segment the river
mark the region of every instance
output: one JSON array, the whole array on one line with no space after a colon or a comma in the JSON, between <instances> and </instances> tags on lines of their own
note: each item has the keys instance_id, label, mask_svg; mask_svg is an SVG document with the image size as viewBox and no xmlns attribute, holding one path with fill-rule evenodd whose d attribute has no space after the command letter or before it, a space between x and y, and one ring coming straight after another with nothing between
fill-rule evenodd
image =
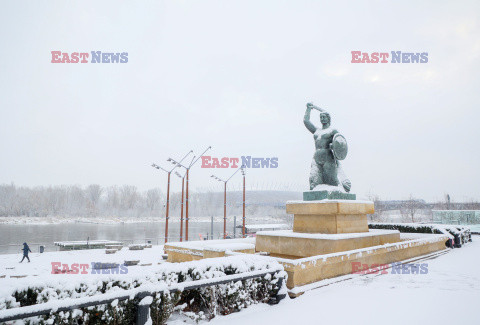
<instances>
[{"instance_id":1,"label":"river","mask_svg":"<svg viewBox=\"0 0 480 325\"><path fill-rule=\"evenodd\" d=\"M121 223L105 224L83 223L43 224L0 224L0 254L21 253L22 243L27 242L34 253L39 252L39 245L45 246L45 251L55 251L59 248L53 244L57 241L81 241L101 239L122 241L126 245L136 243L145 243L148 239L155 245L164 243L165 222L144 222L142 223ZM198 240L207 236L211 236L211 222L200 222L189 222L189 240ZM169 224L169 241L179 241L180 222L173 222ZM223 222L213 222L213 238L217 239L221 237L223 233ZM227 223L227 234L233 234L233 220ZM237 237L241 234L241 229L236 230ZM237 225L241 224L241 218L237 218Z\"/></svg>"}]
</instances>

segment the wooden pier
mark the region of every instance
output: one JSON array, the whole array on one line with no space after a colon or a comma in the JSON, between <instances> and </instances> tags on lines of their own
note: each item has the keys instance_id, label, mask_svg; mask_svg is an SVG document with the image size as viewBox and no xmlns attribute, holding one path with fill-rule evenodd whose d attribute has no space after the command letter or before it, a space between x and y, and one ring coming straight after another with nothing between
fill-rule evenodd
<instances>
[{"instance_id":1,"label":"wooden pier","mask_svg":"<svg viewBox=\"0 0 480 325\"><path fill-rule=\"evenodd\" d=\"M102 249L106 248L107 245L116 245L114 246L122 245L123 247L123 243L118 241L104 240L92 240L88 241L70 241L54 242L55 246L59 246L61 251L72 250L98 249Z\"/></svg>"}]
</instances>

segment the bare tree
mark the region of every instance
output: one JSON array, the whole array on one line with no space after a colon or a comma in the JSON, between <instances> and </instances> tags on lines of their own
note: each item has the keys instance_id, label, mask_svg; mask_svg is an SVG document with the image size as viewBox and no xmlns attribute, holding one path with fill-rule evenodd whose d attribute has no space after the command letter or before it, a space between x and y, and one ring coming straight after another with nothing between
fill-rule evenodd
<instances>
[{"instance_id":1,"label":"bare tree","mask_svg":"<svg viewBox=\"0 0 480 325\"><path fill-rule=\"evenodd\" d=\"M12 212L14 208L15 204L16 190L16 186L12 183L9 185L2 185L0 192L0 208L3 214L3 215L8 216L12 215Z\"/></svg>"},{"instance_id":2,"label":"bare tree","mask_svg":"<svg viewBox=\"0 0 480 325\"><path fill-rule=\"evenodd\" d=\"M65 210L67 199L66 191L65 188L59 187L51 187L47 188L47 204L49 212L53 213L53 215L58 215L59 213L60 212Z\"/></svg>"},{"instance_id":3,"label":"bare tree","mask_svg":"<svg viewBox=\"0 0 480 325\"><path fill-rule=\"evenodd\" d=\"M137 189L135 186L129 185L123 185L120 190L120 204L123 209L132 210L139 199Z\"/></svg>"},{"instance_id":4,"label":"bare tree","mask_svg":"<svg viewBox=\"0 0 480 325\"><path fill-rule=\"evenodd\" d=\"M369 215L369 219L372 221L380 221L382 217L382 215L384 211L384 207L378 195L371 193L370 192L367 196L368 200L372 201L374 204L374 214Z\"/></svg>"},{"instance_id":5,"label":"bare tree","mask_svg":"<svg viewBox=\"0 0 480 325\"><path fill-rule=\"evenodd\" d=\"M65 214L69 215L73 215L82 216L86 213L86 205L87 199L84 190L80 186L74 185L67 188L67 199L68 203L65 212Z\"/></svg>"},{"instance_id":6,"label":"bare tree","mask_svg":"<svg viewBox=\"0 0 480 325\"><path fill-rule=\"evenodd\" d=\"M480 202L472 198L464 205L465 209L470 210L480 210Z\"/></svg>"},{"instance_id":7,"label":"bare tree","mask_svg":"<svg viewBox=\"0 0 480 325\"><path fill-rule=\"evenodd\" d=\"M93 213L96 214L97 208L97 206L100 200L103 190L103 189L100 185L96 184L91 184L93 185L89 185L86 189L86 195L88 199L92 209Z\"/></svg>"},{"instance_id":8,"label":"bare tree","mask_svg":"<svg viewBox=\"0 0 480 325\"><path fill-rule=\"evenodd\" d=\"M215 194L212 190L208 190L204 195L201 205L201 207L205 214L209 216L215 216L217 212L218 208L218 206L216 198L216 192Z\"/></svg>"},{"instance_id":9,"label":"bare tree","mask_svg":"<svg viewBox=\"0 0 480 325\"><path fill-rule=\"evenodd\" d=\"M165 211L165 197L158 188L141 192L134 186L114 186L103 188L99 185L95 184L84 187L77 185L69 185L42 187L19 187L12 184L0 184L0 216L37 216L42 217L58 215L67 217L82 216L93 212L99 216L141 216L146 214L157 216ZM251 216L264 216L268 215L282 217L286 216L284 203L287 198L291 200L293 192L279 197L280 192L266 191L248 191L247 196L247 219ZM190 217L223 216L223 191L216 186L217 192L208 191L204 192L190 191L189 205L189 213ZM227 193L227 212L229 216L235 215L242 216L242 186L236 191L233 182ZM180 193L173 193L171 197L171 216L179 216ZM298 193L300 198L302 193Z\"/></svg>"},{"instance_id":10,"label":"bare tree","mask_svg":"<svg viewBox=\"0 0 480 325\"><path fill-rule=\"evenodd\" d=\"M120 208L120 195L119 190L117 186L112 186L107 189L107 195L106 204L109 209L113 211L115 211Z\"/></svg>"},{"instance_id":11,"label":"bare tree","mask_svg":"<svg viewBox=\"0 0 480 325\"><path fill-rule=\"evenodd\" d=\"M415 221L415 216L418 211L421 207L419 200L414 198L412 194L410 194L409 198L403 202L402 206L400 210L403 217L414 223Z\"/></svg>"},{"instance_id":12,"label":"bare tree","mask_svg":"<svg viewBox=\"0 0 480 325\"><path fill-rule=\"evenodd\" d=\"M151 189L146 192L146 204L148 209L152 212L160 207L161 203L161 191L158 189Z\"/></svg>"}]
</instances>

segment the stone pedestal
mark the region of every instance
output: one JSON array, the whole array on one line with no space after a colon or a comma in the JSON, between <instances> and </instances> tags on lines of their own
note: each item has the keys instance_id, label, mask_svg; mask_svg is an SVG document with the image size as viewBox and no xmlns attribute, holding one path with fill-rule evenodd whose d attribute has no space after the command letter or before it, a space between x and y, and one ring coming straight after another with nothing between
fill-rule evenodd
<instances>
[{"instance_id":1,"label":"stone pedestal","mask_svg":"<svg viewBox=\"0 0 480 325\"><path fill-rule=\"evenodd\" d=\"M447 237L442 235L431 235L427 238L421 238L405 241L397 230L368 230L367 215L374 213L374 203L369 201L345 200L326 200L314 201L289 201L286 205L287 213L294 214L294 221L293 230L269 231L258 232L256 238L256 251L267 252L283 265L288 275L287 287L291 296L297 296L307 289L301 286L325 279L341 275L352 273L354 263L370 266L404 260L416 256L433 252L445 248L444 244Z\"/></svg>"},{"instance_id":2,"label":"stone pedestal","mask_svg":"<svg viewBox=\"0 0 480 325\"><path fill-rule=\"evenodd\" d=\"M288 201L286 207L287 213L294 214L294 219L293 232L298 233L310 233L333 234L350 233L369 232L368 226L367 215L374 213L374 203L367 201L339 200L325 200L321 201Z\"/></svg>"},{"instance_id":3,"label":"stone pedestal","mask_svg":"<svg viewBox=\"0 0 480 325\"><path fill-rule=\"evenodd\" d=\"M309 289L311 284L329 278L352 273L356 270L354 266L360 264L364 267L375 268L379 265L399 261L445 249L445 242L450 239L445 235L417 234L412 238L404 237L396 230L368 230L367 215L374 213L374 203L369 201L345 200L326 200L314 201L289 201L286 206L287 212L294 215L294 223L293 230L265 231L257 232L256 238L169 243L165 245L165 250L168 254L168 262L180 262L224 256L231 254L252 254L256 252L266 252L284 266L288 276L287 286L292 297L296 296Z\"/></svg>"},{"instance_id":4,"label":"stone pedestal","mask_svg":"<svg viewBox=\"0 0 480 325\"><path fill-rule=\"evenodd\" d=\"M318 201L289 201L286 205L287 213L294 214L293 231L265 231L257 233L256 242L256 250L267 252L272 256L292 259L354 250L369 247L393 243L400 241L400 235L398 231L385 230L379 231L369 231L367 219L367 214L374 214L374 203L369 201L343 200L322 200Z\"/></svg>"},{"instance_id":5,"label":"stone pedestal","mask_svg":"<svg viewBox=\"0 0 480 325\"><path fill-rule=\"evenodd\" d=\"M319 255L355 250L363 248L393 243L400 241L400 233L395 230L372 230L368 232L349 234L310 234L293 232L290 230L282 230L278 231L263 231L256 236L256 251L270 252L270 256L295 259Z\"/></svg>"}]
</instances>

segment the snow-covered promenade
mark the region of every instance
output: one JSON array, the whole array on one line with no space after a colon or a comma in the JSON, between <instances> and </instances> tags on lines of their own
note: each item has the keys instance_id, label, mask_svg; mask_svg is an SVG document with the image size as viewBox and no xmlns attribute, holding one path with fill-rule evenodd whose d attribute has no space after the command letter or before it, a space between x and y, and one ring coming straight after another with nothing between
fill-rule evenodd
<instances>
[{"instance_id":1,"label":"snow-covered promenade","mask_svg":"<svg viewBox=\"0 0 480 325\"><path fill-rule=\"evenodd\" d=\"M209 323L214 324L336 324L480 324L480 313L478 307L480 300L480 236L473 236L472 242L459 249L454 249L438 258L421 262L428 263L428 274L392 274L359 276L352 280L332 284L306 293L295 299L286 299L276 306L270 306L262 304L250 307L240 312L225 316L218 316Z\"/></svg>"},{"instance_id":2,"label":"snow-covered promenade","mask_svg":"<svg viewBox=\"0 0 480 325\"><path fill-rule=\"evenodd\" d=\"M385 322L391 324L430 324L479 323L478 303L480 298L480 236L473 236L473 242L433 259L420 262L428 264L428 274L401 274L359 275L349 280L335 283L310 291L295 299L285 299L279 305L273 306L262 304L251 306L240 312L225 316L217 316L209 323L216 324L314 324L318 323L343 324L368 324ZM155 272L162 262L163 246L154 246L140 251L131 251L125 248L114 254L105 254L105 249L30 254L32 263L19 263L21 254L0 255L0 278L0 298L12 292L13 288L39 283L94 281L103 277L111 277L106 274L91 274L91 262L122 264L126 260L140 260L137 266L128 267L128 274L119 275L123 278L143 277ZM53 261L65 264L90 264L88 274L51 274ZM187 319L173 315L168 324L183 324Z\"/></svg>"},{"instance_id":3,"label":"snow-covered promenade","mask_svg":"<svg viewBox=\"0 0 480 325\"><path fill-rule=\"evenodd\" d=\"M10 254L0 255L0 298L4 292L8 292L12 287L16 287L34 282L51 282L59 280L81 281L85 276L90 277L107 277L111 275L107 274L92 274L92 267L91 263L111 263L122 264L128 260L134 260L139 261L138 265L128 267L128 273L122 275L125 277L144 275L154 271L158 266L159 263L163 263L162 257L163 251L163 244L142 250L129 250L127 246L114 254L106 254L104 249L49 252L43 253L30 253L31 264L26 261L19 263L22 257L22 254ZM88 274L56 274L52 274L52 263L59 263L68 265L70 269L73 264L88 264Z\"/></svg>"}]
</instances>

